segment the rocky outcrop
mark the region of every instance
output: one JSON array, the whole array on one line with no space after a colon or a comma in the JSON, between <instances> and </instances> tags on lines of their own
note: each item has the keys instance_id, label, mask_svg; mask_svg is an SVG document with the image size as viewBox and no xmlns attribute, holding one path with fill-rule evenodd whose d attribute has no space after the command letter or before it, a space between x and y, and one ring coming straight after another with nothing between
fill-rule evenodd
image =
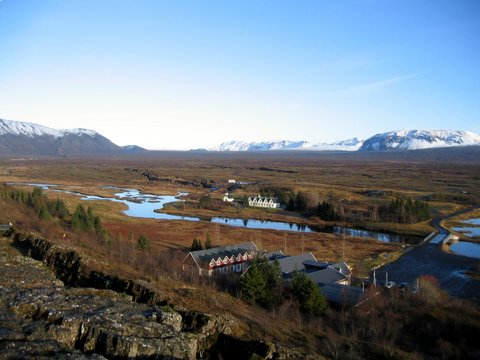
<instances>
[{"instance_id":1,"label":"rocky outcrop","mask_svg":"<svg viewBox=\"0 0 480 360\"><path fill-rule=\"evenodd\" d=\"M76 285L80 276L81 258L75 251L61 251L52 248L52 244L48 240L36 237L31 234L26 234L18 232L13 232L14 245L25 255L46 263L49 268L55 273L56 277L68 285Z\"/></svg>"},{"instance_id":2,"label":"rocky outcrop","mask_svg":"<svg viewBox=\"0 0 480 360\"><path fill-rule=\"evenodd\" d=\"M235 337L233 329L237 328L237 320L231 316L199 313L167 304L165 295L157 289L153 289L147 282L128 280L94 271L86 273L81 256L75 251L60 248L47 240L15 232L11 239L0 238L0 267L2 274L0 281L0 352L2 358L89 358L98 359L107 358L116 359L139 358L165 359L226 358L249 358L254 354L262 358L271 358L274 351L273 345L258 341L243 341Z\"/></svg>"}]
</instances>

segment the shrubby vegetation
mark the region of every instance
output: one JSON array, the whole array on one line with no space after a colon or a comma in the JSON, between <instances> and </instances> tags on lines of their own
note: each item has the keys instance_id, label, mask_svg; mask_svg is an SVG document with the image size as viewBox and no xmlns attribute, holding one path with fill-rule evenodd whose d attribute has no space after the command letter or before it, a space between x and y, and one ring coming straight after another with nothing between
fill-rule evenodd
<instances>
[{"instance_id":1,"label":"shrubby vegetation","mask_svg":"<svg viewBox=\"0 0 480 360\"><path fill-rule=\"evenodd\" d=\"M201 196L200 197L198 201L198 207L201 209L214 210L218 210L222 209L225 205L222 200L215 199L210 196L210 194L205 194Z\"/></svg>"},{"instance_id":2,"label":"shrubby vegetation","mask_svg":"<svg viewBox=\"0 0 480 360\"><path fill-rule=\"evenodd\" d=\"M50 220L57 217L66 227L70 223L72 229L76 231L91 232L104 238L108 237L108 233L103 229L100 217L94 214L90 206L86 211L83 205L79 204L72 215L70 219L68 210L64 202L57 197L55 200L50 200L41 188L36 187L30 192L20 190L7 186L2 186L0 193L0 197L4 199L9 199L34 209L40 220Z\"/></svg>"}]
</instances>

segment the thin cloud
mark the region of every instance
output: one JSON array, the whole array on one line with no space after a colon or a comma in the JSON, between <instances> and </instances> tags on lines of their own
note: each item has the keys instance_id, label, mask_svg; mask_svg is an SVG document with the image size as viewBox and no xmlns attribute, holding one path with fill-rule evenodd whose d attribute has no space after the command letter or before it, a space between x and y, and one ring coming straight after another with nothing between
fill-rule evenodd
<instances>
[{"instance_id":1,"label":"thin cloud","mask_svg":"<svg viewBox=\"0 0 480 360\"><path fill-rule=\"evenodd\" d=\"M402 82L419 76L421 73L411 74L407 75L394 77L375 82L368 83L357 85L344 89L338 91L337 93L350 96L358 96L367 95L373 92L379 91L394 84Z\"/></svg>"}]
</instances>

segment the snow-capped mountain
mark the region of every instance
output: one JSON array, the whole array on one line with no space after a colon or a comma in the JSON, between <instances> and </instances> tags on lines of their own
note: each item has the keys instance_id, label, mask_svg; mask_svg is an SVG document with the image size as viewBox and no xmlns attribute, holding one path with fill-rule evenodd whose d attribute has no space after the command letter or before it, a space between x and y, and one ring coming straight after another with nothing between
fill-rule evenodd
<instances>
[{"instance_id":1,"label":"snow-capped mountain","mask_svg":"<svg viewBox=\"0 0 480 360\"><path fill-rule=\"evenodd\" d=\"M71 155L94 154L103 154L121 151L121 148L93 130L83 129L53 129L42 125L25 122L0 119L0 155Z\"/></svg>"},{"instance_id":2,"label":"snow-capped mountain","mask_svg":"<svg viewBox=\"0 0 480 360\"><path fill-rule=\"evenodd\" d=\"M300 141L296 142L290 141L258 142L231 141L222 143L222 144L209 150L214 151L259 151L276 150L297 149L306 147L309 144L305 141Z\"/></svg>"},{"instance_id":3,"label":"snow-capped mountain","mask_svg":"<svg viewBox=\"0 0 480 360\"><path fill-rule=\"evenodd\" d=\"M480 145L480 135L472 132L447 130L404 130L400 131L393 131L375 135L364 141L363 145L358 149L361 151L380 151L403 150L412 150L432 148L472 145Z\"/></svg>"},{"instance_id":4,"label":"snow-capped mountain","mask_svg":"<svg viewBox=\"0 0 480 360\"><path fill-rule=\"evenodd\" d=\"M328 144L324 143L313 144L307 141L290 141L286 140L282 141L262 142L231 141L223 143L216 147L210 149L210 151L259 151L282 150L304 150L319 151L326 150L349 151L356 151L361 145L363 143L356 138Z\"/></svg>"},{"instance_id":5,"label":"snow-capped mountain","mask_svg":"<svg viewBox=\"0 0 480 360\"><path fill-rule=\"evenodd\" d=\"M351 139L343 140L328 144L329 143L320 143L312 146L309 150L324 151L357 151L362 145L364 140L360 140L356 137Z\"/></svg>"},{"instance_id":6,"label":"snow-capped mountain","mask_svg":"<svg viewBox=\"0 0 480 360\"><path fill-rule=\"evenodd\" d=\"M379 151L408 150L471 145L480 145L480 135L472 132L447 130L403 130L401 131L393 131L375 135L363 141L356 138L329 143L319 143L315 144L307 141L295 141L253 142L232 141L223 143L215 148L210 149L210 151L258 151L281 150L299 150L322 151Z\"/></svg>"},{"instance_id":7,"label":"snow-capped mountain","mask_svg":"<svg viewBox=\"0 0 480 360\"><path fill-rule=\"evenodd\" d=\"M99 134L92 130L78 128L76 129L55 129L47 127L42 125L26 122L8 120L0 119L0 136L8 134L13 135L24 136L32 138L36 136L52 136L56 138L72 134L77 135L82 135L95 136Z\"/></svg>"}]
</instances>

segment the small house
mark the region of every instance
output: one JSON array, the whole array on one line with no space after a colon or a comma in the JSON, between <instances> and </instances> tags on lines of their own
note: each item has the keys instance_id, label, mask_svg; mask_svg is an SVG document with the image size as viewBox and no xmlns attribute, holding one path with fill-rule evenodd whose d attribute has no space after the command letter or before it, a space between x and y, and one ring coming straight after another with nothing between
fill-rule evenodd
<instances>
[{"instance_id":1,"label":"small house","mask_svg":"<svg viewBox=\"0 0 480 360\"><path fill-rule=\"evenodd\" d=\"M234 201L234 199L232 196L231 198L228 192L227 192L223 198L223 202L227 202L230 203Z\"/></svg>"}]
</instances>

